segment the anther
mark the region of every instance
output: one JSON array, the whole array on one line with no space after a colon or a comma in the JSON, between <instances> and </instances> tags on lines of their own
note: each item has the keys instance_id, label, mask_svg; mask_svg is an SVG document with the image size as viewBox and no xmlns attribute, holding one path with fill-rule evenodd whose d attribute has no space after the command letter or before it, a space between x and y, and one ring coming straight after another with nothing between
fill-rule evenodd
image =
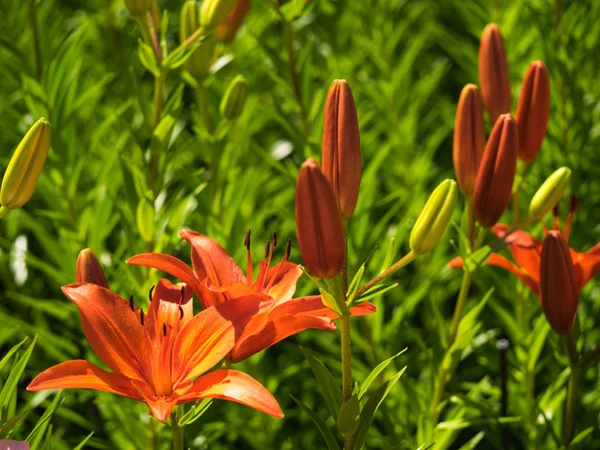
<instances>
[{"instance_id":1,"label":"anther","mask_svg":"<svg viewBox=\"0 0 600 450\"><path fill-rule=\"evenodd\" d=\"M167 332L167 328L165 323L163 323L163 336L166 336Z\"/></svg>"},{"instance_id":2,"label":"anther","mask_svg":"<svg viewBox=\"0 0 600 450\"><path fill-rule=\"evenodd\" d=\"M560 211L558 202L553 208L553 215L556 219L557 218L560 216Z\"/></svg>"},{"instance_id":3,"label":"anther","mask_svg":"<svg viewBox=\"0 0 600 450\"><path fill-rule=\"evenodd\" d=\"M184 302L185 294L185 287L183 286L180 291L180 304Z\"/></svg>"},{"instance_id":4,"label":"anther","mask_svg":"<svg viewBox=\"0 0 600 450\"><path fill-rule=\"evenodd\" d=\"M579 197L577 196L572 196L571 199L570 213L573 214L577 211L579 203Z\"/></svg>"},{"instance_id":5,"label":"anther","mask_svg":"<svg viewBox=\"0 0 600 450\"><path fill-rule=\"evenodd\" d=\"M183 309L180 305L179 307L179 311L180 319L183 319L184 313Z\"/></svg>"},{"instance_id":6,"label":"anther","mask_svg":"<svg viewBox=\"0 0 600 450\"><path fill-rule=\"evenodd\" d=\"M271 241L267 241L266 243L265 250L265 255L264 260L267 260L269 257L271 245Z\"/></svg>"},{"instance_id":7,"label":"anther","mask_svg":"<svg viewBox=\"0 0 600 450\"><path fill-rule=\"evenodd\" d=\"M284 259L286 262L290 256L291 252L292 243L291 240L288 240L287 243L286 251Z\"/></svg>"},{"instance_id":8,"label":"anther","mask_svg":"<svg viewBox=\"0 0 600 450\"><path fill-rule=\"evenodd\" d=\"M129 302L131 310L134 311L134 303L133 296L132 294L129 298Z\"/></svg>"},{"instance_id":9,"label":"anther","mask_svg":"<svg viewBox=\"0 0 600 450\"><path fill-rule=\"evenodd\" d=\"M140 317L141 325L144 325L144 313L142 309L140 309Z\"/></svg>"},{"instance_id":10,"label":"anther","mask_svg":"<svg viewBox=\"0 0 600 450\"><path fill-rule=\"evenodd\" d=\"M152 302L154 289L155 289L155 286L152 286L149 291L149 298L150 302Z\"/></svg>"},{"instance_id":11,"label":"anther","mask_svg":"<svg viewBox=\"0 0 600 450\"><path fill-rule=\"evenodd\" d=\"M275 232L273 232L273 248L277 247L277 233Z\"/></svg>"},{"instance_id":12,"label":"anther","mask_svg":"<svg viewBox=\"0 0 600 450\"><path fill-rule=\"evenodd\" d=\"M251 230L250 228L247 232L244 242L244 245L248 251L250 250L251 234Z\"/></svg>"}]
</instances>

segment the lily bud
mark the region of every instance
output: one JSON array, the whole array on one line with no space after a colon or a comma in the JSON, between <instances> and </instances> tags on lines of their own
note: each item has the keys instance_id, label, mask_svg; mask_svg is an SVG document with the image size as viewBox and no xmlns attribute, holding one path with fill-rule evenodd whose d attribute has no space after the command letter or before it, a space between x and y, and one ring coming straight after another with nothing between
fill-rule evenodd
<instances>
[{"instance_id":1,"label":"lily bud","mask_svg":"<svg viewBox=\"0 0 600 450\"><path fill-rule=\"evenodd\" d=\"M540 298L542 309L549 323L556 332L561 335L567 335L572 327L578 304L578 288L575 271L569 247L558 230L550 230L547 235L542 246L540 269Z\"/></svg>"},{"instance_id":2,"label":"lily bud","mask_svg":"<svg viewBox=\"0 0 600 450\"><path fill-rule=\"evenodd\" d=\"M413 228L410 237L410 247L413 252L418 255L422 255L427 253L437 246L453 215L458 197L457 183L454 180L448 179L442 182L433 192L426 203Z\"/></svg>"},{"instance_id":3,"label":"lily bud","mask_svg":"<svg viewBox=\"0 0 600 450\"><path fill-rule=\"evenodd\" d=\"M34 192L51 144L51 129L49 123L42 117L32 126L18 146L9 163L3 179L0 191L0 206L9 209L16 209L21 207L30 199Z\"/></svg>"},{"instance_id":4,"label":"lily bud","mask_svg":"<svg viewBox=\"0 0 600 450\"><path fill-rule=\"evenodd\" d=\"M328 92L325 107L322 144L322 160L323 172L331 184L335 196L339 203L339 208L344 219L349 219L353 214L357 203L362 171L361 162L360 139L356 107L350 86L345 80L334 80Z\"/></svg>"},{"instance_id":5,"label":"lily bud","mask_svg":"<svg viewBox=\"0 0 600 450\"><path fill-rule=\"evenodd\" d=\"M77 260L76 271L76 281L83 283L92 283L109 289L109 287L107 280L101 265L91 249L87 248L80 252Z\"/></svg>"},{"instance_id":6,"label":"lily bud","mask_svg":"<svg viewBox=\"0 0 600 450\"><path fill-rule=\"evenodd\" d=\"M550 211L555 207L562 197L570 181L571 171L568 167L562 167L557 170L547 178L534 195L531 201L529 211L530 216L541 219Z\"/></svg>"},{"instance_id":7,"label":"lily bud","mask_svg":"<svg viewBox=\"0 0 600 450\"><path fill-rule=\"evenodd\" d=\"M483 100L491 122L495 123L498 117L502 114L510 112L512 102L510 89L509 74L503 39L497 26L494 22L486 26L483 31L480 44L479 57L479 77Z\"/></svg>"},{"instance_id":8,"label":"lily bud","mask_svg":"<svg viewBox=\"0 0 600 450\"><path fill-rule=\"evenodd\" d=\"M300 251L306 267L313 276L322 279L335 278L341 271L345 255L345 241L343 227L336 200L331 186L319 167L317 161L311 158L304 162L299 172L296 189L295 210L297 233Z\"/></svg>"},{"instance_id":9,"label":"lily bud","mask_svg":"<svg viewBox=\"0 0 600 450\"><path fill-rule=\"evenodd\" d=\"M230 120L232 120L240 116L246 101L248 93L248 84L245 78L241 75L237 75L232 81L228 87L221 101L220 108L221 115Z\"/></svg>"},{"instance_id":10,"label":"lily bud","mask_svg":"<svg viewBox=\"0 0 600 450\"><path fill-rule=\"evenodd\" d=\"M125 0L125 4L130 13L134 16L141 16L147 13L152 5L152 0Z\"/></svg>"},{"instance_id":11,"label":"lily bud","mask_svg":"<svg viewBox=\"0 0 600 450\"><path fill-rule=\"evenodd\" d=\"M210 36L199 43L185 63L186 70L196 79L201 80L205 78L209 75L211 66L214 58L216 41L214 36ZM200 26L198 18L198 12L195 0L185 1L181 11L180 26L180 38L181 42L185 42Z\"/></svg>"},{"instance_id":12,"label":"lily bud","mask_svg":"<svg viewBox=\"0 0 600 450\"><path fill-rule=\"evenodd\" d=\"M518 142L518 132L516 122L510 114L503 114L497 119L486 146L476 180L474 194L474 216L483 227L492 227L499 219L508 205L511 195L516 169Z\"/></svg>"},{"instance_id":13,"label":"lily bud","mask_svg":"<svg viewBox=\"0 0 600 450\"><path fill-rule=\"evenodd\" d=\"M453 150L453 161L459 188L464 195L469 196L473 195L475 180L485 146L485 129L483 113L483 104L479 90L475 84L469 84L463 88L459 100L455 120Z\"/></svg>"},{"instance_id":14,"label":"lily bud","mask_svg":"<svg viewBox=\"0 0 600 450\"><path fill-rule=\"evenodd\" d=\"M217 36L220 41L224 42L228 42L234 39L234 38L246 17L250 9L251 4L251 0L237 0L237 1L233 9L227 17L224 23L218 26L217 31Z\"/></svg>"},{"instance_id":15,"label":"lily bud","mask_svg":"<svg viewBox=\"0 0 600 450\"><path fill-rule=\"evenodd\" d=\"M203 27L209 28L213 28L223 23L235 5L236 0L204 0L202 3L200 13L200 22Z\"/></svg>"},{"instance_id":16,"label":"lily bud","mask_svg":"<svg viewBox=\"0 0 600 450\"><path fill-rule=\"evenodd\" d=\"M522 87L517 107L516 118L519 130L519 157L526 162L531 162L535 157L540 149L546 132L550 110L550 83L548 70L542 61L535 61L530 66L525 76Z\"/></svg>"}]
</instances>

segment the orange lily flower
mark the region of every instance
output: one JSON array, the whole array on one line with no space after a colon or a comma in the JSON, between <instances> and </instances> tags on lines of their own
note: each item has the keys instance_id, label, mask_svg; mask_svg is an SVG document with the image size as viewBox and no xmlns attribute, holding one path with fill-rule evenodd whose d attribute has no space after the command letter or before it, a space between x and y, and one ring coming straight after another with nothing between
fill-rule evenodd
<instances>
[{"instance_id":1,"label":"orange lily flower","mask_svg":"<svg viewBox=\"0 0 600 450\"><path fill-rule=\"evenodd\" d=\"M71 388L83 388L109 392L146 402L157 421L165 422L176 405L205 398L220 398L249 406L279 419L283 414L276 400L265 387L248 375L235 370L221 369L204 374L223 359L233 348L239 321L259 307L260 297L245 298L208 308L194 316L191 289L183 285L172 285L168 280L162 279L151 294L151 301L147 314L133 304L133 297L128 301L101 286L90 283L75 283L62 288L64 293L79 308L83 329L92 348L98 356L113 372L106 371L85 360L72 360L53 366L35 377L27 389L31 391Z\"/></svg>"},{"instance_id":2,"label":"orange lily flower","mask_svg":"<svg viewBox=\"0 0 600 450\"><path fill-rule=\"evenodd\" d=\"M514 274L533 291L536 295L540 296L540 274L542 241L534 238L527 232L520 230L512 233L505 240L508 244L508 248L517 264L515 264L500 254L492 253L486 264L503 268ZM600 242L586 252L579 252L569 248L575 271L575 277L579 293L591 278L600 271ZM497 224L492 228L498 237L503 238L510 227L504 224ZM458 257L449 262L448 267L453 268L463 267L463 259ZM570 230L570 218L568 224L563 233L563 237L568 241L568 230Z\"/></svg>"},{"instance_id":3,"label":"orange lily flower","mask_svg":"<svg viewBox=\"0 0 600 450\"><path fill-rule=\"evenodd\" d=\"M271 261L277 244L277 239L275 233L272 241L267 242L265 257L260 263L257 277L254 281L250 248L250 232L246 235L245 244L247 250L248 272L245 276L243 271L220 245L205 235L189 230L182 230L179 235L191 244L193 270L182 261L170 255L151 253L137 255L129 259L126 263L156 268L177 277L191 287L205 308L233 301L241 297L254 298L259 295L262 301L257 312L247 316L246 325L236 339L236 343L227 359L232 362L239 362L267 348L292 335L310 328L332 330L336 328L333 320L340 317L323 304L320 296L312 296L292 298L302 271L298 265L288 262L292 244L288 241L285 255L280 263L270 268ZM350 309L353 315L358 316L374 313L376 309L372 303L364 302Z\"/></svg>"}]
</instances>

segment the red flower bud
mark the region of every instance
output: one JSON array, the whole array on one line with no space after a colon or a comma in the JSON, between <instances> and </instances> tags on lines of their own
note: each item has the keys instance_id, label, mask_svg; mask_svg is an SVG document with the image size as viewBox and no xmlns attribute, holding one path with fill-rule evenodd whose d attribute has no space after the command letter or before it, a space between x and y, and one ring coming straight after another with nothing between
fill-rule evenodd
<instances>
[{"instance_id":1,"label":"red flower bud","mask_svg":"<svg viewBox=\"0 0 600 450\"><path fill-rule=\"evenodd\" d=\"M323 172L331 184L335 195L339 203L339 208L344 219L350 218L354 212L358 198L361 176L361 161L359 129L356 108L351 89L346 80L334 80L328 92L325 108L322 144L322 162Z\"/></svg>"},{"instance_id":2,"label":"red flower bud","mask_svg":"<svg viewBox=\"0 0 600 450\"><path fill-rule=\"evenodd\" d=\"M475 84L469 84L463 88L458 103L455 121L453 151L453 159L456 176L461 192L467 196L472 195L477 174L485 145L485 130L483 114L483 104L479 90Z\"/></svg>"},{"instance_id":3,"label":"red flower bud","mask_svg":"<svg viewBox=\"0 0 600 450\"><path fill-rule=\"evenodd\" d=\"M100 263L90 248L80 251L77 261L76 270L76 282L91 283L107 288L109 287L106 277Z\"/></svg>"},{"instance_id":4,"label":"red flower bud","mask_svg":"<svg viewBox=\"0 0 600 450\"><path fill-rule=\"evenodd\" d=\"M497 120L491 133L485 149L475 184L474 197L474 216L483 227L492 227L499 219L508 205L511 195L516 169L518 142L518 132L516 122L510 114L503 114Z\"/></svg>"},{"instance_id":5,"label":"red flower bud","mask_svg":"<svg viewBox=\"0 0 600 450\"><path fill-rule=\"evenodd\" d=\"M578 286L574 267L569 247L558 230L551 230L547 235L542 246L540 272L540 298L542 309L549 323L556 332L561 335L567 335L572 327L578 304Z\"/></svg>"},{"instance_id":6,"label":"red flower bud","mask_svg":"<svg viewBox=\"0 0 600 450\"><path fill-rule=\"evenodd\" d=\"M233 9L226 18L225 22L217 27L217 36L220 41L227 42L233 40L246 17L250 9L251 4L251 0L238 0Z\"/></svg>"},{"instance_id":7,"label":"red flower bud","mask_svg":"<svg viewBox=\"0 0 600 450\"><path fill-rule=\"evenodd\" d=\"M483 31L480 44L479 59L479 77L483 100L491 122L495 123L498 117L502 114L510 112L512 102L511 97L508 66L502 37L496 24L492 23L486 26Z\"/></svg>"},{"instance_id":8,"label":"red flower bud","mask_svg":"<svg viewBox=\"0 0 600 450\"><path fill-rule=\"evenodd\" d=\"M529 163L534 159L540 148L546 132L550 110L550 83L548 70L542 61L535 61L530 66L525 76L522 87L517 107L516 118L519 130L519 157Z\"/></svg>"},{"instance_id":9,"label":"red flower bud","mask_svg":"<svg viewBox=\"0 0 600 450\"><path fill-rule=\"evenodd\" d=\"M300 251L306 267L313 276L323 279L333 278L340 273L345 258L345 241L343 227L337 202L331 187L315 160L311 158L304 162L299 172L296 189L295 208L297 232Z\"/></svg>"}]
</instances>

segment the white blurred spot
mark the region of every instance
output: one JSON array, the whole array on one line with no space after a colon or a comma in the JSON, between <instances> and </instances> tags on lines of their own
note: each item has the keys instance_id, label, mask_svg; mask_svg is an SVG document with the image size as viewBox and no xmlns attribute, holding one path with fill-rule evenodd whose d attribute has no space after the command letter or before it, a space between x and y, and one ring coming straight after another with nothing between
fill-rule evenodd
<instances>
[{"instance_id":1,"label":"white blurred spot","mask_svg":"<svg viewBox=\"0 0 600 450\"><path fill-rule=\"evenodd\" d=\"M14 275L15 282L18 286L22 286L26 281L28 277L28 273L27 266L25 261L27 253L28 243L27 238L23 235L21 235L16 238L12 251L10 264Z\"/></svg>"},{"instance_id":2,"label":"white blurred spot","mask_svg":"<svg viewBox=\"0 0 600 450\"><path fill-rule=\"evenodd\" d=\"M276 142L271 150L271 156L275 159L279 161L290 155L293 151L293 146L291 142L283 140L280 140Z\"/></svg>"}]
</instances>

